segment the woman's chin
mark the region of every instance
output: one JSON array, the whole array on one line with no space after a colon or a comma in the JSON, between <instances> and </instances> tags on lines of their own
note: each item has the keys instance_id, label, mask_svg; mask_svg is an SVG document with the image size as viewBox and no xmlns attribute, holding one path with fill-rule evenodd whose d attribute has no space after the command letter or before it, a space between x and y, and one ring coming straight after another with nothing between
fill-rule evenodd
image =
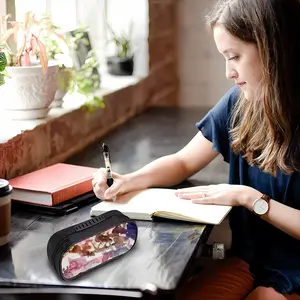
<instances>
[{"instance_id":1,"label":"woman's chin","mask_svg":"<svg viewBox=\"0 0 300 300\"><path fill-rule=\"evenodd\" d=\"M253 100L253 96L252 93L249 92L244 90L243 92L245 99L249 101Z\"/></svg>"}]
</instances>

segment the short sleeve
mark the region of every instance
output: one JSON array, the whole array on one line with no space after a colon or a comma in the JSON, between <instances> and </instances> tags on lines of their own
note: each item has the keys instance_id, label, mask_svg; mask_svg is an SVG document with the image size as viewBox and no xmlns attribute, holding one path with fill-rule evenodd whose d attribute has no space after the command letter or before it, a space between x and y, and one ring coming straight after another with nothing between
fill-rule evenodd
<instances>
[{"instance_id":1,"label":"short sleeve","mask_svg":"<svg viewBox=\"0 0 300 300\"><path fill-rule=\"evenodd\" d=\"M221 154L226 162L229 162L230 150L230 137L229 133L230 127L230 117L232 109L234 105L238 99L239 95L239 88L235 86L228 91L211 110L207 113L203 119L196 123L196 127L200 130L205 138L212 142L214 150Z\"/></svg>"}]
</instances>

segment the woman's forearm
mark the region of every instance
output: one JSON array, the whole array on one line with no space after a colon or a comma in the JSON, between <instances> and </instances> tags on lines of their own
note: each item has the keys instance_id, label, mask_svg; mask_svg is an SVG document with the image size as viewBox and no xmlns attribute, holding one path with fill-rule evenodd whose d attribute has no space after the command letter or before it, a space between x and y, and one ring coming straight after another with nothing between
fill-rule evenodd
<instances>
[{"instance_id":1,"label":"woman's forearm","mask_svg":"<svg viewBox=\"0 0 300 300\"><path fill-rule=\"evenodd\" d=\"M146 188L153 187L165 187L174 185L179 183L187 178L188 173L180 159L177 158L175 154L171 154L173 155L168 155L155 160L138 170L132 173L125 175L127 184L126 190L130 191L133 190Z\"/></svg>"},{"instance_id":2,"label":"woman's forearm","mask_svg":"<svg viewBox=\"0 0 300 300\"><path fill-rule=\"evenodd\" d=\"M269 205L269 209L268 213L261 217L264 220L283 231L288 234L299 240L300 240L300 210L295 209L273 200L270 200Z\"/></svg>"},{"instance_id":3,"label":"woman's forearm","mask_svg":"<svg viewBox=\"0 0 300 300\"><path fill-rule=\"evenodd\" d=\"M295 209L291 207L285 205L277 201L271 199L269 202L269 209L267 213L261 217L262 219L298 240L300 240L300 210ZM254 199L250 197L248 201L246 201L244 206L248 208L248 209L252 211L252 204Z\"/></svg>"}]
</instances>

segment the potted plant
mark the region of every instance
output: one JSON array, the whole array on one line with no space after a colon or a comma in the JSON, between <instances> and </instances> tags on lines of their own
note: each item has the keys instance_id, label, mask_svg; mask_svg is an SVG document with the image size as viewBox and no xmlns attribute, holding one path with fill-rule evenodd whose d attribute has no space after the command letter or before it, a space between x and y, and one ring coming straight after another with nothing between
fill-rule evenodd
<instances>
[{"instance_id":1,"label":"potted plant","mask_svg":"<svg viewBox=\"0 0 300 300\"><path fill-rule=\"evenodd\" d=\"M5 78L5 83L0 88L1 99L0 104L1 108L8 112L13 119L33 119L46 117L57 88L57 77L58 67L55 62L49 62L48 59L45 46L39 38L42 28L39 21L31 11L25 14L23 22L8 21L10 14L1 18L0 37L0 47L5 54L7 61L7 66L5 69L9 77Z\"/></svg>"},{"instance_id":2,"label":"potted plant","mask_svg":"<svg viewBox=\"0 0 300 300\"><path fill-rule=\"evenodd\" d=\"M66 36L62 32L61 28L53 24L50 16L48 16L43 19L43 31L40 38L45 45L47 55L49 59L57 62L59 68L57 78L57 90L54 97L54 101L52 102L51 107L61 107L63 102L64 97L68 91L69 82L71 77L72 71L72 61L69 54L68 40Z\"/></svg>"},{"instance_id":3,"label":"potted plant","mask_svg":"<svg viewBox=\"0 0 300 300\"><path fill-rule=\"evenodd\" d=\"M9 76L8 75L6 70L7 62L6 56L4 52L1 52L1 48L0 51L0 86L4 84L5 82L5 76Z\"/></svg>"},{"instance_id":4,"label":"potted plant","mask_svg":"<svg viewBox=\"0 0 300 300\"><path fill-rule=\"evenodd\" d=\"M87 108L90 112L99 107L104 108L103 96L97 96L100 89L101 79L98 69L99 67L99 62L95 50L93 50L90 39L88 29L83 27L72 31L67 35L68 45L72 54L73 65L69 80L69 83L67 89L70 94L76 95L84 101L83 108Z\"/></svg>"},{"instance_id":5,"label":"potted plant","mask_svg":"<svg viewBox=\"0 0 300 300\"><path fill-rule=\"evenodd\" d=\"M96 70L98 66L98 62L94 51L91 50L82 66L78 69L74 68L71 75L68 90L71 94L76 93L84 97L84 103L83 107L89 109L87 110L92 111L96 108L99 107L103 108L104 106L103 97L97 96L97 92L99 92L101 80L100 82L100 76Z\"/></svg>"},{"instance_id":6,"label":"potted plant","mask_svg":"<svg viewBox=\"0 0 300 300\"><path fill-rule=\"evenodd\" d=\"M42 39L46 46L49 59L50 58L57 61L59 66L58 79L58 87L52 107L60 107L63 102L62 98L68 93L73 96L73 100L76 101L74 97L78 95L78 98L84 99L84 103L83 107L88 108L91 112L97 107L103 107L104 105L103 98L96 95L100 88L100 84L101 82L98 70L99 65L96 53L92 48L87 28L83 27L64 34L57 34L60 30L57 26L53 25L47 18L48 23L46 33Z\"/></svg>"},{"instance_id":7,"label":"potted plant","mask_svg":"<svg viewBox=\"0 0 300 300\"><path fill-rule=\"evenodd\" d=\"M114 32L110 26L109 31L112 36L110 43L113 43L114 55L107 57L107 67L108 73L112 75L123 76L129 76L133 74L134 68L134 58L132 46L131 36L132 26L130 26L129 34L123 33L119 34L119 35Z\"/></svg>"}]
</instances>

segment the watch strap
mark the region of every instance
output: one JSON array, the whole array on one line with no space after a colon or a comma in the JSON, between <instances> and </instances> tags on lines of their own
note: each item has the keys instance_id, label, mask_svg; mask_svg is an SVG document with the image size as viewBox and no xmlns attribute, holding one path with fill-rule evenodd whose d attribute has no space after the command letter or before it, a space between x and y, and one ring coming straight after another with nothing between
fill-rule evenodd
<instances>
[{"instance_id":1,"label":"watch strap","mask_svg":"<svg viewBox=\"0 0 300 300\"><path fill-rule=\"evenodd\" d=\"M261 199L262 199L268 202L269 204L270 199L271 199L268 195L264 194L262 194Z\"/></svg>"}]
</instances>

